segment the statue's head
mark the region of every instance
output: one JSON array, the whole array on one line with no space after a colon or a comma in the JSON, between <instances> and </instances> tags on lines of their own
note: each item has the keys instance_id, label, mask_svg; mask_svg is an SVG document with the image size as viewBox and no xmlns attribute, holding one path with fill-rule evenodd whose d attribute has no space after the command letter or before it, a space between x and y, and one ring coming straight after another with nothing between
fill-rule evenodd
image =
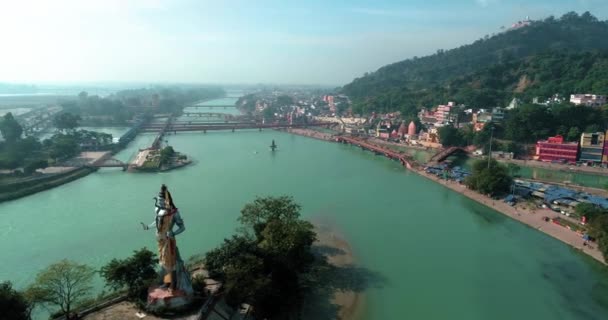
<instances>
[{"instance_id":1,"label":"statue's head","mask_svg":"<svg viewBox=\"0 0 608 320\"><path fill-rule=\"evenodd\" d=\"M166 209L176 209L176 208L171 195L166 185L162 183L159 194L159 199L162 203L162 207Z\"/></svg>"}]
</instances>

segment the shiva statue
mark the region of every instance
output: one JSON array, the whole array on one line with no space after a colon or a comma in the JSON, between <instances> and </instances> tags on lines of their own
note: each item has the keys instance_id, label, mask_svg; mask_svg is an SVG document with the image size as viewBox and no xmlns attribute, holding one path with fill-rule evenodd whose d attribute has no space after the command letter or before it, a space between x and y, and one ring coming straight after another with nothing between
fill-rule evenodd
<instances>
[{"instance_id":1,"label":"shiva statue","mask_svg":"<svg viewBox=\"0 0 608 320\"><path fill-rule=\"evenodd\" d=\"M185 231L185 227L184 222L177 207L176 207L168 188L163 184L157 197L155 197L155 221L149 225L142 224L145 231L154 228L156 231L156 237L158 248L159 264L161 268L162 285L160 287L152 288L148 298L149 305L154 303L159 298L166 299L172 297L182 296L183 297L192 295L193 291L189 272L185 269L183 261L180 256L175 237Z\"/></svg>"}]
</instances>

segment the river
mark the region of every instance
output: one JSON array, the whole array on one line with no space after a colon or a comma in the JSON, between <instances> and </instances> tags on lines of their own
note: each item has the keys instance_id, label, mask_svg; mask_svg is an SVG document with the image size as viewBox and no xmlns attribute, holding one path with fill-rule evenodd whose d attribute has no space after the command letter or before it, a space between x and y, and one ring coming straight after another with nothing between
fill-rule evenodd
<instances>
[{"instance_id":1,"label":"river","mask_svg":"<svg viewBox=\"0 0 608 320\"><path fill-rule=\"evenodd\" d=\"M181 252L186 257L204 252L216 246L235 231L240 208L256 196L291 194L302 206L304 218L329 224L351 244L357 262L364 269L352 280L366 291L362 319L604 319L608 316L608 269L564 244L413 173L406 171L397 163L353 147L268 130L263 132L252 131L193 133L181 133L165 137L175 149L191 156L196 161L193 165L171 172L155 174L126 173L116 169L103 169L86 177L54 189L16 200L0 204L0 249L3 253L0 268L0 280L12 280L20 289L30 283L37 272L49 264L66 257L98 268L116 256L121 258L142 247L154 248L154 234L142 230L139 221L151 222L153 199L161 183L167 183L187 225L187 231L177 238ZM140 148L150 145L154 135L140 135L116 157L126 161ZM268 147L274 138L280 149L271 153Z\"/></svg>"}]
</instances>

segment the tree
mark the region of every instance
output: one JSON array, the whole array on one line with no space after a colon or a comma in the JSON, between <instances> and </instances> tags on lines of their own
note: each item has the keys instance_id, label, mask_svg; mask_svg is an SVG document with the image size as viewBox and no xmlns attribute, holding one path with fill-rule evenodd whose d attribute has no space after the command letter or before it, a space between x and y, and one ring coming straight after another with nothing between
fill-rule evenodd
<instances>
[{"instance_id":1,"label":"tree","mask_svg":"<svg viewBox=\"0 0 608 320\"><path fill-rule=\"evenodd\" d=\"M483 194L494 195L498 195L506 193L509 191L513 181L506 167L495 160L491 158L489 168L487 160L477 160L473 165L472 174L465 179L465 184L470 188Z\"/></svg>"},{"instance_id":2,"label":"tree","mask_svg":"<svg viewBox=\"0 0 608 320\"><path fill-rule=\"evenodd\" d=\"M20 139L23 132L23 130L21 126L16 120L10 112L5 114L0 124L0 132L4 138L8 143L13 143Z\"/></svg>"},{"instance_id":3,"label":"tree","mask_svg":"<svg viewBox=\"0 0 608 320\"><path fill-rule=\"evenodd\" d=\"M601 208L590 203L579 203L575 208L575 213L580 217L581 217L585 216L589 222L590 221L591 221L597 217L602 215L605 214L605 210Z\"/></svg>"},{"instance_id":4,"label":"tree","mask_svg":"<svg viewBox=\"0 0 608 320\"><path fill-rule=\"evenodd\" d=\"M53 122L56 128L62 131L73 131L79 125L78 123L81 119L79 115L76 115L69 112L63 112L59 114L53 119Z\"/></svg>"},{"instance_id":5,"label":"tree","mask_svg":"<svg viewBox=\"0 0 608 320\"><path fill-rule=\"evenodd\" d=\"M589 225L589 235L596 239L598 246L604 257L604 260L608 262L608 214L605 213L592 219Z\"/></svg>"},{"instance_id":6,"label":"tree","mask_svg":"<svg viewBox=\"0 0 608 320\"><path fill-rule=\"evenodd\" d=\"M63 260L59 262L51 265L37 274L34 284L27 291L36 292L36 300L45 305L59 307L59 311L69 319L71 318L74 305L82 301L88 297L92 288L91 284L95 271L90 267L86 265L80 264L67 260Z\"/></svg>"},{"instance_id":7,"label":"tree","mask_svg":"<svg viewBox=\"0 0 608 320\"><path fill-rule=\"evenodd\" d=\"M28 302L22 293L19 292L12 288L12 284L9 282L0 283L0 312L3 318L1 319L12 320L26 320L30 319L30 307Z\"/></svg>"},{"instance_id":8,"label":"tree","mask_svg":"<svg viewBox=\"0 0 608 320\"><path fill-rule=\"evenodd\" d=\"M585 132L588 133L593 133L600 132L600 126L597 124L590 124L585 128Z\"/></svg>"},{"instance_id":9,"label":"tree","mask_svg":"<svg viewBox=\"0 0 608 320\"><path fill-rule=\"evenodd\" d=\"M140 300L145 299L147 290L150 285L158 275L155 270L156 260L156 254L145 248L135 251L131 257L122 260L114 259L100 269L100 274L106 280L106 284L114 290L126 289L131 300Z\"/></svg>"},{"instance_id":10,"label":"tree","mask_svg":"<svg viewBox=\"0 0 608 320\"><path fill-rule=\"evenodd\" d=\"M303 291L301 284L302 277L308 272L314 259L310 249L316 237L312 224L300 219L300 206L289 197L274 197L258 198L244 207L239 218L242 226L238 234L229 239L224 240L223 244L207 253L205 259L205 263L210 273L224 280L227 300L230 304L235 305L244 301L253 305L257 318L270 318L285 314L299 306L302 301Z\"/></svg>"},{"instance_id":11,"label":"tree","mask_svg":"<svg viewBox=\"0 0 608 320\"><path fill-rule=\"evenodd\" d=\"M568 132L566 139L569 141L577 141L580 137L580 131L578 127L571 127Z\"/></svg>"},{"instance_id":12,"label":"tree","mask_svg":"<svg viewBox=\"0 0 608 320\"><path fill-rule=\"evenodd\" d=\"M276 101L277 105L280 107L290 106L294 104L294 101L292 97L287 95L282 95L278 97Z\"/></svg>"},{"instance_id":13,"label":"tree","mask_svg":"<svg viewBox=\"0 0 608 320\"><path fill-rule=\"evenodd\" d=\"M439 127L438 131L439 137L441 142L444 147L453 146L465 146L467 143L466 139L463 133L459 129L450 126Z\"/></svg>"},{"instance_id":14,"label":"tree","mask_svg":"<svg viewBox=\"0 0 608 320\"><path fill-rule=\"evenodd\" d=\"M47 160L39 159L41 160L37 160L30 162L24 166L24 173L28 174L29 175L33 173L38 169L43 169L47 167L48 167L48 162Z\"/></svg>"},{"instance_id":15,"label":"tree","mask_svg":"<svg viewBox=\"0 0 608 320\"><path fill-rule=\"evenodd\" d=\"M56 134L51 139L51 143L49 153L50 157L56 160L62 159L66 159L73 156L77 154L79 150L77 139L74 135Z\"/></svg>"},{"instance_id":16,"label":"tree","mask_svg":"<svg viewBox=\"0 0 608 320\"><path fill-rule=\"evenodd\" d=\"M78 95L79 101L83 102L87 102L86 101L88 97L88 93L85 91L81 91Z\"/></svg>"},{"instance_id":17,"label":"tree","mask_svg":"<svg viewBox=\"0 0 608 320\"><path fill-rule=\"evenodd\" d=\"M172 146L167 146L160 151L160 162L161 164L165 164L169 162L172 157L174 156L175 152Z\"/></svg>"}]
</instances>

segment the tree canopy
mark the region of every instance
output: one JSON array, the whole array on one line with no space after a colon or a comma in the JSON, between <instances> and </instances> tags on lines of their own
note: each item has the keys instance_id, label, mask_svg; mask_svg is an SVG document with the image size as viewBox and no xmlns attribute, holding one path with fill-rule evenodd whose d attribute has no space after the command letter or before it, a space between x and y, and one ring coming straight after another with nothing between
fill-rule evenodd
<instances>
[{"instance_id":1,"label":"tree canopy","mask_svg":"<svg viewBox=\"0 0 608 320\"><path fill-rule=\"evenodd\" d=\"M0 312L2 316L2 319L11 320L28 320L30 317L29 308L29 304L24 295L13 288L11 282L4 282L0 284Z\"/></svg>"},{"instance_id":2,"label":"tree canopy","mask_svg":"<svg viewBox=\"0 0 608 320\"><path fill-rule=\"evenodd\" d=\"M449 126L445 126L438 129L439 138L441 143L444 147L451 146L466 146L467 142L464 133L456 128Z\"/></svg>"},{"instance_id":3,"label":"tree canopy","mask_svg":"<svg viewBox=\"0 0 608 320\"><path fill-rule=\"evenodd\" d=\"M590 235L596 239L598 247L604 256L604 260L608 262L608 213L604 212L604 213L600 215L593 218L588 225L589 227L588 231Z\"/></svg>"},{"instance_id":4,"label":"tree canopy","mask_svg":"<svg viewBox=\"0 0 608 320\"><path fill-rule=\"evenodd\" d=\"M126 289L131 299L137 301L145 301L147 290L151 282L158 276L155 270L156 260L156 254L145 248L133 252L132 256L125 259L113 259L107 264L101 268L100 272L101 276L105 279L108 286L115 290Z\"/></svg>"},{"instance_id":5,"label":"tree canopy","mask_svg":"<svg viewBox=\"0 0 608 320\"><path fill-rule=\"evenodd\" d=\"M78 127L79 123L78 123L81 119L79 115L76 115L69 112L62 112L55 116L53 120L54 126L58 129L62 131L72 131Z\"/></svg>"},{"instance_id":6,"label":"tree canopy","mask_svg":"<svg viewBox=\"0 0 608 320\"><path fill-rule=\"evenodd\" d=\"M465 179L465 184L470 188L483 194L498 195L509 192L511 186L513 181L506 166L499 163L494 159L491 159L488 166L488 160L477 160L473 165L472 174Z\"/></svg>"},{"instance_id":7,"label":"tree canopy","mask_svg":"<svg viewBox=\"0 0 608 320\"><path fill-rule=\"evenodd\" d=\"M37 274L34 284L27 290L34 293L33 300L39 303L54 307L58 307L60 312L69 319L74 306L88 297L92 289L91 284L95 271L87 265L80 264L67 260L63 260L49 266L41 272Z\"/></svg>"},{"instance_id":8,"label":"tree canopy","mask_svg":"<svg viewBox=\"0 0 608 320\"><path fill-rule=\"evenodd\" d=\"M21 138L23 131L22 127L16 120L10 112L5 114L0 122L0 132L4 138L8 143L14 143Z\"/></svg>"},{"instance_id":9,"label":"tree canopy","mask_svg":"<svg viewBox=\"0 0 608 320\"><path fill-rule=\"evenodd\" d=\"M342 88L342 92L352 98L355 113L385 112L400 111L404 114L413 114L422 107L453 101L480 108L504 105L515 96L531 99L536 96L545 98L557 93L567 96L571 93L587 93L608 94L608 81L604 75L608 70L608 53L600 51L608 49L608 43L604 40L608 35L608 22L599 20L588 13L580 15L571 12L558 19L551 17L543 21L533 21L530 26L497 34L451 50L438 50L436 54L420 58L409 59L388 65L354 80Z\"/></svg>"},{"instance_id":10,"label":"tree canopy","mask_svg":"<svg viewBox=\"0 0 608 320\"><path fill-rule=\"evenodd\" d=\"M227 300L231 305L247 302L253 305L257 317L264 318L288 314L301 305L303 293L300 278L308 271L314 260L311 247L316 237L312 224L300 219L300 206L289 197L274 197L258 198L244 207L239 218L242 226L238 234L229 239L225 239L222 245L206 253L205 264L211 274L224 280Z\"/></svg>"}]
</instances>

